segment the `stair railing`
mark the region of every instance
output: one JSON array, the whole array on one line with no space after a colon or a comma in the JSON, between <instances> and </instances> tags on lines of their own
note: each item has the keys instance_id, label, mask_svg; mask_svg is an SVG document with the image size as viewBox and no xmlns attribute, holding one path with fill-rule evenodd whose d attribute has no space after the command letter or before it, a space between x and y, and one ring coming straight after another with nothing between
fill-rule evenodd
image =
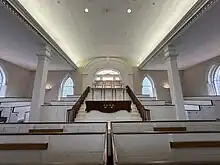
<instances>
[{"instance_id":1,"label":"stair railing","mask_svg":"<svg viewBox=\"0 0 220 165\"><path fill-rule=\"evenodd\" d=\"M88 86L80 97L75 104L71 109L67 110L67 121L70 122L74 122L75 119L77 114L78 114L79 111L81 106L85 100L88 95L88 94L90 91L90 87Z\"/></svg>"},{"instance_id":2,"label":"stair railing","mask_svg":"<svg viewBox=\"0 0 220 165\"><path fill-rule=\"evenodd\" d=\"M126 88L126 90L132 101L136 106L138 111L139 111L141 117L143 121L147 121L150 120L150 110L146 109L145 108L138 99L130 87L127 85Z\"/></svg>"}]
</instances>

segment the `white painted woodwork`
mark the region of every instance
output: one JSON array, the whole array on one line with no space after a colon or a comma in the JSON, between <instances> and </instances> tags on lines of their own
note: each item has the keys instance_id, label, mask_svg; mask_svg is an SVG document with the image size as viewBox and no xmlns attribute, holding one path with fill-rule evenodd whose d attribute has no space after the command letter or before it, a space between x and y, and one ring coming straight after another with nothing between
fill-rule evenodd
<instances>
[{"instance_id":1,"label":"white painted woodwork","mask_svg":"<svg viewBox=\"0 0 220 165\"><path fill-rule=\"evenodd\" d=\"M55 106L47 105L43 105L45 106L41 106L41 110L40 110L41 112L40 121L51 122L66 122L67 120L67 110L72 108L73 105L69 105L61 106L57 105Z\"/></svg>"},{"instance_id":2,"label":"white painted woodwork","mask_svg":"<svg viewBox=\"0 0 220 165\"><path fill-rule=\"evenodd\" d=\"M118 157L118 162L123 164L130 163L140 164L144 162L152 163L161 162L179 162L200 161L220 161L220 157L219 156L220 152L219 148L210 148L176 149L171 149L169 145L169 141L219 141L220 135L219 133L197 134L189 134L143 134L119 135L115 135L115 144Z\"/></svg>"},{"instance_id":3,"label":"white painted woodwork","mask_svg":"<svg viewBox=\"0 0 220 165\"><path fill-rule=\"evenodd\" d=\"M163 105L165 106L161 105L163 106L155 106L147 105L149 106L145 106L144 105L145 109L149 109L150 111L151 120L176 120L176 110L175 106L169 106Z\"/></svg>"},{"instance_id":4,"label":"white painted woodwork","mask_svg":"<svg viewBox=\"0 0 220 165\"><path fill-rule=\"evenodd\" d=\"M220 122L215 121L199 122L200 121L194 122L185 122L171 121L173 122L165 121L156 121L154 122L141 122L123 123L118 122L112 123L112 126L113 132L117 133L124 132L131 132L129 133L141 132L154 131L154 127L186 127L186 130L189 131L220 131Z\"/></svg>"},{"instance_id":5,"label":"white painted woodwork","mask_svg":"<svg viewBox=\"0 0 220 165\"><path fill-rule=\"evenodd\" d=\"M41 124L30 124L26 123L28 124L1 124L0 127L0 133L28 133L29 131L29 129L63 129L63 132L66 133L73 133L92 132L97 132L95 133L105 132L106 126L106 124L104 123L84 123L62 124L56 123L58 124L45 124L47 123Z\"/></svg>"},{"instance_id":6,"label":"white painted woodwork","mask_svg":"<svg viewBox=\"0 0 220 165\"><path fill-rule=\"evenodd\" d=\"M185 100L202 100L200 101L205 100L220 100L220 96L195 96L191 97L184 97Z\"/></svg>"},{"instance_id":7,"label":"white painted woodwork","mask_svg":"<svg viewBox=\"0 0 220 165\"><path fill-rule=\"evenodd\" d=\"M29 98L15 97L0 97L0 103L7 102L21 102L19 101L23 102L24 101L29 102L32 100Z\"/></svg>"},{"instance_id":8,"label":"white painted woodwork","mask_svg":"<svg viewBox=\"0 0 220 165\"><path fill-rule=\"evenodd\" d=\"M198 105L185 104L184 106L186 111L199 111L200 110L200 106Z\"/></svg>"},{"instance_id":9,"label":"white painted woodwork","mask_svg":"<svg viewBox=\"0 0 220 165\"><path fill-rule=\"evenodd\" d=\"M184 104L188 104L197 105L212 105L212 101L210 100L184 100Z\"/></svg>"},{"instance_id":10,"label":"white painted woodwork","mask_svg":"<svg viewBox=\"0 0 220 165\"><path fill-rule=\"evenodd\" d=\"M52 164L63 163L70 164L68 163L75 164L100 164L103 162L104 144L104 135L98 135L93 134L89 135L39 135L9 136L0 136L0 143L48 143L48 150L20 151L0 151L0 157L1 161L0 164Z\"/></svg>"}]
</instances>

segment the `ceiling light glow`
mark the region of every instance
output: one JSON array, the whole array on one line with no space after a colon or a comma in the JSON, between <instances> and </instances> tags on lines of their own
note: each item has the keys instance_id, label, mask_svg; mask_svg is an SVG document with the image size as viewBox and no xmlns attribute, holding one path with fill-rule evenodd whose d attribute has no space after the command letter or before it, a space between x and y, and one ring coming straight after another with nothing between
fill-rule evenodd
<instances>
[{"instance_id":1,"label":"ceiling light glow","mask_svg":"<svg viewBox=\"0 0 220 165\"><path fill-rule=\"evenodd\" d=\"M89 13L87 12L89 11L88 8L86 8L84 9L85 13Z\"/></svg>"},{"instance_id":2,"label":"ceiling light glow","mask_svg":"<svg viewBox=\"0 0 220 165\"><path fill-rule=\"evenodd\" d=\"M129 8L127 10L128 15L129 14L133 11Z\"/></svg>"}]
</instances>

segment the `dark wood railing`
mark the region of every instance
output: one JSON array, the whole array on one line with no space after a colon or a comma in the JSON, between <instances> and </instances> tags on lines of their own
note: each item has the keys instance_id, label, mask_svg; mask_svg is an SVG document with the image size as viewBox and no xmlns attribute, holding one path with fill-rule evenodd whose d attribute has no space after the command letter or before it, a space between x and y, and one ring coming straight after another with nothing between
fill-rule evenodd
<instances>
[{"instance_id":1,"label":"dark wood railing","mask_svg":"<svg viewBox=\"0 0 220 165\"><path fill-rule=\"evenodd\" d=\"M132 101L136 106L138 111L139 111L141 117L143 121L150 120L150 110L144 108L144 107L138 99L130 87L127 85L126 88L126 90Z\"/></svg>"},{"instance_id":2,"label":"dark wood railing","mask_svg":"<svg viewBox=\"0 0 220 165\"><path fill-rule=\"evenodd\" d=\"M67 121L70 122L74 122L74 121L79 110L81 106L85 100L88 95L88 94L90 91L90 87L88 86L80 97L72 108L72 109L67 110Z\"/></svg>"}]
</instances>

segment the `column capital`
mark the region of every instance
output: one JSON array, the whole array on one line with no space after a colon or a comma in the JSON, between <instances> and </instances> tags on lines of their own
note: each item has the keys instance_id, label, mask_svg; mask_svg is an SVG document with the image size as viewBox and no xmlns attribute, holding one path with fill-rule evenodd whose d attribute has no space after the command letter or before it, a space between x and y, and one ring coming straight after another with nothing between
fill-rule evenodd
<instances>
[{"instance_id":1,"label":"column capital","mask_svg":"<svg viewBox=\"0 0 220 165\"><path fill-rule=\"evenodd\" d=\"M50 46L48 45L43 45L40 50L37 54L38 58L41 59L50 59L51 60L52 59L51 54L52 50Z\"/></svg>"},{"instance_id":2,"label":"column capital","mask_svg":"<svg viewBox=\"0 0 220 165\"><path fill-rule=\"evenodd\" d=\"M177 51L176 50L175 46L171 45L169 45L165 47L164 51L164 55L165 59L169 57L169 58L176 59L178 55Z\"/></svg>"}]
</instances>

